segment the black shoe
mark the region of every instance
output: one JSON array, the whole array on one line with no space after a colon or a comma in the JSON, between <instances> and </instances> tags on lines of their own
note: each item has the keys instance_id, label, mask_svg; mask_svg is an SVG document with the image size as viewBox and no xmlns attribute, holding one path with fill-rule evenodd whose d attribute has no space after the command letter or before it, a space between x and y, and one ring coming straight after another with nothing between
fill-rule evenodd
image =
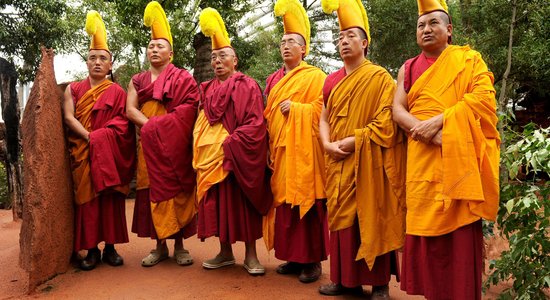
<instances>
[{"instance_id":1,"label":"black shoe","mask_svg":"<svg viewBox=\"0 0 550 300\"><path fill-rule=\"evenodd\" d=\"M371 299L374 300L388 300L390 299L389 292L389 286L387 285L383 285L385 286L373 286L372 288L372 292Z\"/></svg>"},{"instance_id":2,"label":"black shoe","mask_svg":"<svg viewBox=\"0 0 550 300\"><path fill-rule=\"evenodd\" d=\"M322 272L322 268L320 263L311 263L309 264L305 264L299 277L299 281L303 283L309 283L314 282L318 280Z\"/></svg>"},{"instance_id":3,"label":"black shoe","mask_svg":"<svg viewBox=\"0 0 550 300\"><path fill-rule=\"evenodd\" d=\"M345 287L340 284L330 283L329 284L323 285L319 287L319 293L324 295L333 296L343 295L344 294L360 295L364 294L361 286L350 288Z\"/></svg>"},{"instance_id":4,"label":"black shoe","mask_svg":"<svg viewBox=\"0 0 550 300\"><path fill-rule=\"evenodd\" d=\"M301 264L293 262L287 262L278 266L276 270L277 273L285 275L290 274L298 274L301 272L302 268Z\"/></svg>"},{"instance_id":5,"label":"black shoe","mask_svg":"<svg viewBox=\"0 0 550 300\"><path fill-rule=\"evenodd\" d=\"M97 248L92 248L94 249L89 249L87 255L84 260L83 259L80 263L80 269L86 271L93 270L101 261L101 253L99 249Z\"/></svg>"},{"instance_id":6,"label":"black shoe","mask_svg":"<svg viewBox=\"0 0 550 300\"><path fill-rule=\"evenodd\" d=\"M111 266L119 266L123 265L123 258L118 254L114 248L110 249L104 249L102 259L102 261L110 265Z\"/></svg>"}]
</instances>

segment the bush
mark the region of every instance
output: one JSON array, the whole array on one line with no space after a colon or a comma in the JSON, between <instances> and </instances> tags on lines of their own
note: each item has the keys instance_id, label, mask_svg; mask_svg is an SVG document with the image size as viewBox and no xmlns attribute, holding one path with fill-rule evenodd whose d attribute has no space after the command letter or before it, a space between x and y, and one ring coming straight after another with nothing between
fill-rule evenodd
<instances>
[{"instance_id":1,"label":"bush","mask_svg":"<svg viewBox=\"0 0 550 300\"><path fill-rule=\"evenodd\" d=\"M7 176L4 164L0 162L0 209L4 209L9 208L11 207L11 203L9 203L8 192L8 187Z\"/></svg>"},{"instance_id":2,"label":"bush","mask_svg":"<svg viewBox=\"0 0 550 300\"><path fill-rule=\"evenodd\" d=\"M501 183L501 203L497 219L497 226L501 235L509 241L510 249L502 252L501 257L496 260L491 260L489 267L490 273L485 284L486 288L501 281L513 280L513 286L502 293L500 299L547 299L544 290L550 288L550 187L548 179L550 172L550 128L542 129L538 128L533 124L528 124L522 133L512 133L513 139L501 156L501 164L506 167L509 173L509 178Z\"/></svg>"}]
</instances>

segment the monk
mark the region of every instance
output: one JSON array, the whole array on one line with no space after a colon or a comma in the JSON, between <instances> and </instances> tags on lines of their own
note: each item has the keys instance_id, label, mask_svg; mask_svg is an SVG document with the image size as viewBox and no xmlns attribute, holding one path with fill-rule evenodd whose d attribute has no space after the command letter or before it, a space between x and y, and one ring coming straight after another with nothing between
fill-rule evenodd
<instances>
[{"instance_id":1,"label":"monk","mask_svg":"<svg viewBox=\"0 0 550 300\"><path fill-rule=\"evenodd\" d=\"M273 172L271 183L274 199L273 208L264 221L264 238L267 242L269 249L274 248L276 258L287 262L278 266L276 270L278 274L299 274L299 280L305 284L318 280L322 271L320 262L327 259L328 251L328 229L326 211L324 156L319 137L319 119L322 107L322 89L326 74L318 68L307 64L303 59L309 51L310 41L310 31L308 17L301 3L296 0L278 0L275 5L275 15L282 15L285 32L280 43L280 51L283 62L283 67L268 77L264 93L267 103L264 113L268 125L270 153L269 164Z\"/></svg>"},{"instance_id":2,"label":"monk","mask_svg":"<svg viewBox=\"0 0 550 300\"><path fill-rule=\"evenodd\" d=\"M193 263L193 259L183 245L183 239L193 236L196 231L195 176L192 166L192 133L199 97L198 86L192 76L185 70L175 67L171 62L173 56L171 32L164 11L157 2L153 1L147 5L144 17L145 25L152 27L152 38L147 47L147 57L150 63L150 70L134 75L128 87L127 110L128 117L141 131L138 145L137 188L132 231L140 237L149 237L156 240L156 247L142 261L142 266L151 267L170 256L165 239L174 239L174 257L178 265L189 265Z\"/></svg>"},{"instance_id":3,"label":"monk","mask_svg":"<svg viewBox=\"0 0 550 300\"><path fill-rule=\"evenodd\" d=\"M483 264L483 239L481 219L495 220L499 201L498 169L499 165L499 136L496 126L497 122L495 92L493 85L493 75L488 70L480 54L466 46L450 45L453 29L446 5L441 5L439 1L423 1L418 1L419 11L416 34L417 42L422 51L420 55L406 61L399 71L397 91L394 100L393 118L408 134L408 143L406 177L406 236L403 257L401 289L410 294L423 295L428 299L481 299L481 291Z\"/></svg>"},{"instance_id":4,"label":"monk","mask_svg":"<svg viewBox=\"0 0 550 300\"><path fill-rule=\"evenodd\" d=\"M320 135L326 155L327 181L326 185L331 258L330 283L319 288L320 293L326 295L338 295L346 293L362 294L362 285L373 285L371 299L389 299L388 283L392 274L397 274L397 256L395 250L402 246L404 234L404 182L401 170L404 166L405 148L397 127L392 120L391 108L395 84L390 74L383 68L375 65L365 58L371 40L365 10L360 1L341 1L339 7L324 7L327 14L337 9L340 27L338 48L345 67L327 77L323 90L325 103L320 120Z\"/></svg>"},{"instance_id":5,"label":"monk","mask_svg":"<svg viewBox=\"0 0 550 300\"><path fill-rule=\"evenodd\" d=\"M244 242L246 247L244 267L250 275L261 275L265 273L265 269L258 260L256 250L256 240L262 237L262 214L266 214L272 203L269 191L269 179L266 175L267 161L267 136L265 123L263 117L263 100L260 88L254 80L235 70L239 59L231 46L222 18L215 9L207 8L201 12L200 19L201 30L208 37L212 38L211 66L214 70L215 78L200 85L202 100L194 130L194 149L193 164L197 172L197 196L199 203L198 222L198 237L202 240L212 236L218 236L220 244L220 251L216 257L202 262L205 269L215 269L235 264L235 260L232 249L232 244L238 241Z\"/></svg>"},{"instance_id":6,"label":"monk","mask_svg":"<svg viewBox=\"0 0 550 300\"><path fill-rule=\"evenodd\" d=\"M123 259L114 248L114 244L127 243L128 239L125 212L125 200L134 171L135 145L135 129L125 116L125 91L118 85L105 77L112 71L112 56L107 46L105 26L98 12L90 11L87 16L86 29L92 37L92 41L86 62L89 77L79 82L72 83L65 89L63 108L64 121L68 128L68 137L75 197L75 233L74 248L76 252L87 248L87 256L80 263L81 270L92 270L102 261L112 266L119 266L123 264ZM97 244L103 241L105 245L102 256Z\"/></svg>"}]
</instances>

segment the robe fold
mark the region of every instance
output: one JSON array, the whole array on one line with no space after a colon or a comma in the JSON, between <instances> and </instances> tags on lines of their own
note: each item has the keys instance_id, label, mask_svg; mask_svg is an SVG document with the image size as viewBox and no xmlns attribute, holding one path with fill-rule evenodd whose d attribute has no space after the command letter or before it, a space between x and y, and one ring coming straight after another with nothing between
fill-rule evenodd
<instances>
[{"instance_id":1,"label":"robe fold","mask_svg":"<svg viewBox=\"0 0 550 300\"><path fill-rule=\"evenodd\" d=\"M355 260L364 259L368 266L372 269L376 257L402 247L404 240L405 197L404 187L405 148L403 136L392 119L392 101L395 88L395 83L387 71L367 60L352 73L347 75L332 89L327 103L328 121L330 128L330 141L336 141L351 136L355 136L355 153L340 161L336 161L326 155L327 173L327 200L329 229L334 232L351 227L357 218L361 241Z\"/></svg>"},{"instance_id":2,"label":"robe fold","mask_svg":"<svg viewBox=\"0 0 550 300\"><path fill-rule=\"evenodd\" d=\"M499 179L498 175L500 138L496 126L497 121L495 93L492 74L488 70L479 53L466 46L450 46L446 48L433 64L414 81L408 94L408 102L410 113L421 121L439 114L444 114L441 147L409 139L408 145L407 182L407 234L423 236L435 236L448 233L462 226L472 223L481 218L495 221L499 199Z\"/></svg>"},{"instance_id":3,"label":"robe fold","mask_svg":"<svg viewBox=\"0 0 550 300\"><path fill-rule=\"evenodd\" d=\"M200 84L203 95L202 110L195 126L194 155L193 165L197 168L198 192L202 196L199 200L199 223L198 234L201 239L215 235L223 242L232 242L239 241L252 242L261 236L261 215L266 213L271 206L272 200L269 184L269 173L267 169L267 137L265 123L262 115L263 107L263 99L258 85L255 81L241 73L235 73L223 83L216 79Z\"/></svg>"},{"instance_id":4,"label":"robe fold","mask_svg":"<svg viewBox=\"0 0 550 300\"><path fill-rule=\"evenodd\" d=\"M129 184L133 176L135 164L135 134L134 127L128 120L125 115L126 94L121 87L108 80L104 81L96 87L91 88L90 81L87 79L80 82L72 83L70 87L75 109L75 117L90 134L89 143L70 131L68 136L76 204L75 225L75 250L95 248L99 242L104 241L110 244L128 242L125 215L125 206L124 201L129 189Z\"/></svg>"},{"instance_id":5,"label":"robe fold","mask_svg":"<svg viewBox=\"0 0 550 300\"><path fill-rule=\"evenodd\" d=\"M265 92L267 103L264 113L268 126L270 153L269 165L272 171L271 185L274 198L273 207L264 219L264 240L268 249L275 248L275 256L280 259L303 263L318 262L327 258L328 250L328 233L326 220L324 156L319 137L319 120L323 104L322 89L326 74L319 69L302 61L298 66L285 75L283 67L268 78ZM281 113L279 105L286 100L291 100L291 108L287 116ZM285 238L294 241L287 244ZM313 210L314 205L319 206ZM293 253L293 247L297 253ZM304 218L310 212L309 216Z\"/></svg>"},{"instance_id":6,"label":"robe fold","mask_svg":"<svg viewBox=\"0 0 550 300\"><path fill-rule=\"evenodd\" d=\"M148 212L135 212L133 231L140 236L150 236L154 238L164 239L178 233L186 226L195 226L196 218L195 189L195 175L192 165L192 133L199 96L198 87L192 76L186 71L171 64L151 83L151 75L150 71L140 73L131 78L138 95L138 101L141 112L150 120L141 128L140 141L138 147L138 157L137 190L148 189L148 194L139 193L140 196L147 196L145 200L136 198L136 202L142 201L150 202L151 220L147 220ZM150 221L154 223L155 233L148 230ZM136 206L146 208L147 205L136 204ZM136 221L143 224L135 224Z\"/></svg>"}]
</instances>

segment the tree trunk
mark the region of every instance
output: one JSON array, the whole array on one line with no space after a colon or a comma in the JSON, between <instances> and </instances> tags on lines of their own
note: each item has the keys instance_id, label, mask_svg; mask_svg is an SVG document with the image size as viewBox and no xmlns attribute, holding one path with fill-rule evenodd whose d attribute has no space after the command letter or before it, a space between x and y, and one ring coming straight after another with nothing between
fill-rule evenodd
<instances>
[{"instance_id":1,"label":"tree trunk","mask_svg":"<svg viewBox=\"0 0 550 300\"><path fill-rule=\"evenodd\" d=\"M498 109L501 115L506 113L507 100L506 96L507 86L507 80L511 70L512 60L513 33L516 20L516 13L517 7L516 0L513 0L511 4L512 6L512 15L510 25L509 40L508 47L507 60L507 64L506 69L503 75L502 84L498 101ZM499 127L499 131L501 139L501 154L506 148L506 143L504 133L504 129L507 124L506 118L503 118L501 122ZM506 181L508 180L508 172L507 168L501 167L501 180Z\"/></svg>"},{"instance_id":2,"label":"tree trunk","mask_svg":"<svg viewBox=\"0 0 550 300\"><path fill-rule=\"evenodd\" d=\"M196 54L195 59L194 70L193 75L198 84L202 82L212 79L214 75L210 62L211 48L211 43L209 38L205 37L202 33L199 33L194 36L193 42L193 46Z\"/></svg>"},{"instance_id":3,"label":"tree trunk","mask_svg":"<svg viewBox=\"0 0 550 300\"><path fill-rule=\"evenodd\" d=\"M1 105L2 107L2 117L5 123L6 131L6 135L5 139L6 143L6 169L8 185L8 197L13 209L13 216L14 220L22 218L22 201L23 197L22 190L22 177L20 161L20 152L21 148L19 131L20 113L19 103L16 90L17 73L13 64L0 57L0 90L2 97Z\"/></svg>"}]
</instances>

